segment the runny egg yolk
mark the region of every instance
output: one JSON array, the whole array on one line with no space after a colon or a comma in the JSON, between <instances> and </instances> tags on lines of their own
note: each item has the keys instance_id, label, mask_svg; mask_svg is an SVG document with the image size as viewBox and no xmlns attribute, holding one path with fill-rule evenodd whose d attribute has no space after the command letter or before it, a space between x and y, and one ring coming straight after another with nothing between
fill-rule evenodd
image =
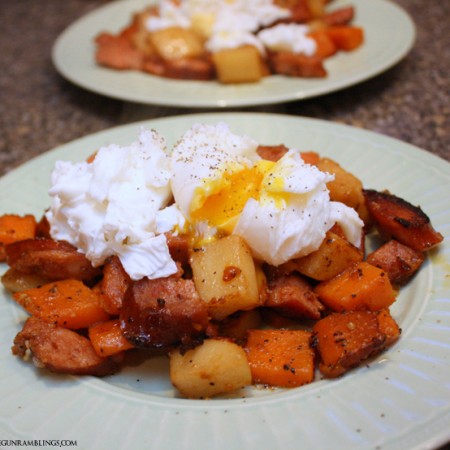
<instances>
[{"instance_id":1,"label":"runny egg yolk","mask_svg":"<svg viewBox=\"0 0 450 450\"><path fill-rule=\"evenodd\" d=\"M206 222L211 226L226 234L231 234L244 207L248 200L252 198L259 200L266 180L275 163L267 160L260 160L252 167L247 167L238 171L225 171L222 177L215 179L206 179L203 184L196 189L195 195L191 205L191 210L190 214L192 222Z\"/></svg>"}]
</instances>

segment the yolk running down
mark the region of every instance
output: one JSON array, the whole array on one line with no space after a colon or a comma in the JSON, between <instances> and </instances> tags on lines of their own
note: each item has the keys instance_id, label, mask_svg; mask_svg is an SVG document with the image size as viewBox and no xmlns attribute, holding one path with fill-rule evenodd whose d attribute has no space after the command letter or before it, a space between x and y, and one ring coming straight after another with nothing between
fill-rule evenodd
<instances>
[{"instance_id":1,"label":"yolk running down","mask_svg":"<svg viewBox=\"0 0 450 450\"><path fill-rule=\"evenodd\" d=\"M232 233L233 229L248 199L252 198L259 200L262 186L264 178L273 166L273 162L261 160L253 167L230 173L225 173L221 179L214 182L209 180L203 191L208 187L211 193L199 207L191 211L191 217L192 221L205 221L211 226L215 227L228 234ZM196 192L201 196L201 192Z\"/></svg>"}]
</instances>

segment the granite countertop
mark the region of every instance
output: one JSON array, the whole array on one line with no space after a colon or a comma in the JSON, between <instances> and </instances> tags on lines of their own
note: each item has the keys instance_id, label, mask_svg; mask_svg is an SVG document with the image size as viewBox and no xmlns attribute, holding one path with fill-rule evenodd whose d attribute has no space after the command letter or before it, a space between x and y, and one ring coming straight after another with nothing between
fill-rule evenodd
<instances>
[{"instance_id":1,"label":"granite countertop","mask_svg":"<svg viewBox=\"0 0 450 450\"><path fill-rule=\"evenodd\" d=\"M0 8L2 28L0 39L0 176L39 154L65 143L92 133L142 118L144 113L148 118L193 112L187 109L160 107L142 107L85 91L62 78L52 65L51 52L55 40L64 29L81 16L110 2L106 0L28 0L12 1L2 0ZM406 10L415 22L417 29L417 38L413 49L403 60L387 71L369 80L344 90L315 98L268 107L266 111L324 119L354 126L384 134L410 143L450 162L450 49L448 37L448 24L450 20L450 0L391 0ZM260 108L240 108L248 112L265 110Z\"/></svg>"},{"instance_id":2,"label":"granite countertop","mask_svg":"<svg viewBox=\"0 0 450 450\"><path fill-rule=\"evenodd\" d=\"M0 36L1 60L0 83L0 176L36 155L79 137L140 118L138 106L101 96L84 90L63 79L54 69L51 59L51 48L58 35L76 19L108 2L104 0L67 0L60 2L53 0L23 0L1 4L0 12L3 28ZM417 37L414 48L399 64L379 76L342 91L307 100L270 106L269 111L331 120L378 132L403 140L450 161L450 87L449 82L450 52L447 27L450 16L450 2L423 0L394 0L412 16L417 28ZM150 107L145 110L146 117L168 116L192 111L175 108ZM240 108L246 111L261 110L261 108Z\"/></svg>"}]
</instances>

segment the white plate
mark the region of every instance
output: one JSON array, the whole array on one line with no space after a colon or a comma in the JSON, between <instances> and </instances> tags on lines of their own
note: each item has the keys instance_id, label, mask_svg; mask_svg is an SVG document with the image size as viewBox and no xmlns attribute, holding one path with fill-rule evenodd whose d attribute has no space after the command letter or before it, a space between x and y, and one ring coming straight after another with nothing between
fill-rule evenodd
<instances>
[{"instance_id":1,"label":"white plate","mask_svg":"<svg viewBox=\"0 0 450 450\"><path fill-rule=\"evenodd\" d=\"M374 76L392 66L408 53L414 43L415 35L414 25L409 16L393 2L385 0L335 0L332 8L355 3L356 11L356 23L365 29L366 43L357 50L346 54L341 53L325 62L329 75L323 79L306 79L277 76L266 77L261 83L234 85L225 85L214 82L183 81L166 79L135 71L118 71L98 66L94 59L95 48L94 37L101 31L117 32L129 22L132 13L142 10L152 0L120 0L106 5L78 20L63 32L57 40L53 49L53 62L60 74L75 84L92 91L118 99L140 103L184 107L228 107L261 105L308 98L345 88Z\"/></svg>"},{"instance_id":2,"label":"white plate","mask_svg":"<svg viewBox=\"0 0 450 450\"><path fill-rule=\"evenodd\" d=\"M141 449L216 450L243 449L254 450L343 449L422 449L437 446L450 438L450 278L450 210L448 200L450 189L450 164L420 149L393 139L359 129L317 120L270 114L223 114L181 116L131 124L95 134L62 146L31 161L0 179L0 212L33 213L39 217L50 201L46 194L50 172L56 159L81 160L106 143L126 144L134 141L142 124L157 130L173 144L193 123L226 121L233 131L251 136L266 144L284 143L302 149L312 149L335 159L362 179L365 187L389 190L423 207L445 239L439 250L432 252L417 277L401 293L391 311L404 330L400 342L371 363L335 380L319 380L307 386L290 390L249 390L245 398L220 399L199 401L176 398L168 380L167 363L162 359L128 368L123 373L104 379L52 375L10 355L10 345L25 315L5 291L0 291L0 439L74 439L82 449Z\"/></svg>"}]
</instances>

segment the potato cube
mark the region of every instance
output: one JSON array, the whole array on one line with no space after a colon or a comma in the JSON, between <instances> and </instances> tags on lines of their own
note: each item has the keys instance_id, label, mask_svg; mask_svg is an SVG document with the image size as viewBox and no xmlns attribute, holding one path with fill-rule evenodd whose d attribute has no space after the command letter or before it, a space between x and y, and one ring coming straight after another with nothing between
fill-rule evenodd
<instances>
[{"instance_id":1,"label":"potato cube","mask_svg":"<svg viewBox=\"0 0 450 450\"><path fill-rule=\"evenodd\" d=\"M198 57L204 53L204 47L201 39L197 34L190 30L179 27L171 27L152 32L149 37L151 44L162 59L169 60Z\"/></svg>"},{"instance_id":2,"label":"potato cube","mask_svg":"<svg viewBox=\"0 0 450 450\"><path fill-rule=\"evenodd\" d=\"M1 281L6 290L7 290L11 293L14 293L38 287L48 283L50 281L44 278L40 275L31 273L32 274L21 272L16 269L10 268L1 276Z\"/></svg>"},{"instance_id":3,"label":"potato cube","mask_svg":"<svg viewBox=\"0 0 450 450\"><path fill-rule=\"evenodd\" d=\"M323 17L325 13L326 1L324 0L307 0L307 6L309 10L314 18L319 18Z\"/></svg>"},{"instance_id":4,"label":"potato cube","mask_svg":"<svg viewBox=\"0 0 450 450\"><path fill-rule=\"evenodd\" d=\"M195 286L202 300L208 303L208 310L213 319L220 320L239 310L246 310L256 308L260 303L259 289L260 283L250 249L241 236L231 235L207 245L193 252L190 259Z\"/></svg>"},{"instance_id":5,"label":"potato cube","mask_svg":"<svg viewBox=\"0 0 450 450\"><path fill-rule=\"evenodd\" d=\"M329 231L319 249L306 256L287 262L286 265L290 270L294 270L313 279L321 281L330 279L337 275L351 265L363 259L363 254L359 249L355 247L346 240L334 233Z\"/></svg>"},{"instance_id":6,"label":"potato cube","mask_svg":"<svg viewBox=\"0 0 450 450\"><path fill-rule=\"evenodd\" d=\"M355 210L367 226L369 223L369 213L365 203L365 199L362 191L363 187L361 181L355 176L341 167L337 162L327 158L322 158L317 164L319 170L335 175L335 179L327 184L330 194L331 200L341 202Z\"/></svg>"},{"instance_id":7,"label":"potato cube","mask_svg":"<svg viewBox=\"0 0 450 450\"><path fill-rule=\"evenodd\" d=\"M172 384L185 396L189 398L208 398L218 395L232 392L251 384L252 380L250 368L245 351L240 346L226 339L207 339L199 346L182 354L177 350L170 352L170 376Z\"/></svg>"},{"instance_id":8,"label":"potato cube","mask_svg":"<svg viewBox=\"0 0 450 450\"><path fill-rule=\"evenodd\" d=\"M257 82L264 76L265 72L262 60L258 50L252 46L243 46L237 48L221 50L213 54L212 58L219 81L223 83L234 83Z\"/></svg>"}]
</instances>

